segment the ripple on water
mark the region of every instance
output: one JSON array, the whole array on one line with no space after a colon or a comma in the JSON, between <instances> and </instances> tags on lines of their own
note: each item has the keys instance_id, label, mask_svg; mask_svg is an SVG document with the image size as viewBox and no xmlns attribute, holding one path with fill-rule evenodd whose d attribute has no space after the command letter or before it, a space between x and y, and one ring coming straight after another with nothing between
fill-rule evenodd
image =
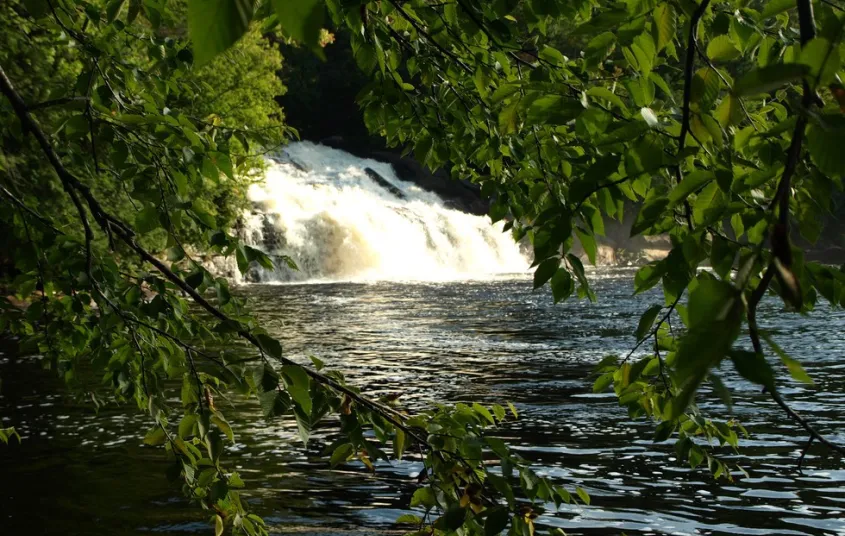
<instances>
[{"instance_id":1,"label":"ripple on water","mask_svg":"<svg viewBox=\"0 0 845 536\"><path fill-rule=\"evenodd\" d=\"M803 475L796 470L796 458L806 443L805 437L759 389L727 372L724 376L735 397L734 415L754 434L736 454L726 450L720 454L752 475L723 486L677 462L671 442L653 444L651 423L630 420L611 394L592 394L589 375L595 363L609 353L627 352L641 311L660 298L652 292L632 297L631 269L592 272L600 303L571 302L554 306L546 291L532 292L530 280L515 279L427 284L394 283L250 286L238 290L252 299L259 317L282 341L287 355L304 363L312 353L373 395L404 391L401 401L413 410L441 400L514 401L522 419L500 431L522 456L535 461L538 471L569 486L584 485L594 498L591 506L565 504L558 513L543 516L540 522L565 529L568 534L676 534L789 535L844 534L845 471L836 459L814 445L805 458ZM46 386L58 393L58 383L32 373L33 366L10 388L7 381L0 395L0 412L5 426L12 421L27 435L28 449L0 451L0 470L5 482L52 482L54 486L18 486L0 508L9 528L35 522L40 534L59 534L71 521L83 534L134 534L140 531L172 535L206 533L205 519L162 479L165 465L158 452L141 446L138 438L150 423L129 408L105 407L96 416L90 406L58 395L42 396ZM305 449L291 421L262 422L257 403L247 402L230 419L239 424L237 441L226 454L248 484L247 498L278 532L316 535L393 533L398 528L390 523L406 508L421 466L414 458L401 463L381 463L375 476L357 462L332 472L318 453L335 438L332 425L319 428ZM784 397L844 444L845 416L845 332L845 311L823 310L804 317L781 315L781 305L772 300L760 305L759 320L790 354L804 362L817 387L784 381ZM701 406L710 412L726 412L716 399L701 398ZM0 376L7 378L15 364L1 356ZM113 494L116 479L132 483L125 493Z\"/></svg>"}]
</instances>

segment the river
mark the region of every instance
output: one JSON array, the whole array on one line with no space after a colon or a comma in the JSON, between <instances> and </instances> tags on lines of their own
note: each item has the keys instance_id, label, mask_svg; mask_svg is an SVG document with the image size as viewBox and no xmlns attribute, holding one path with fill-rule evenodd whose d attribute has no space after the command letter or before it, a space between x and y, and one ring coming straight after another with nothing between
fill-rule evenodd
<instances>
[{"instance_id":1,"label":"river","mask_svg":"<svg viewBox=\"0 0 845 536\"><path fill-rule=\"evenodd\" d=\"M302 361L311 353L345 373L371 396L402 391L401 402L414 409L436 401L514 402L521 418L502 433L539 471L565 484L584 486L592 496L592 506L567 506L540 521L575 534L768 534L788 535L845 534L845 470L842 461L820 447L811 448L799 473L796 461L808 438L758 389L740 379L727 382L735 398L734 414L753 435L741 443L740 454L722 453L751 474L730 483L715 483L705 471L689 469L675 459L671 443L653 444L651 423L630 420L611 394L592 394L589 375L593 364L605 355L629 350L639 314L659 297L652 293L632 297L631 268L602 268L590 273L600 300L595 305L576 300L554 306L547 290L533 292L527 277L432 283L343 283L241 286L265 326L283 341L287 355ZM0 417L22 429L24 446L0 447L0 528L1 534L210 534L204 513L189 505L165 478L162 453L140 444L147 422L130 407L103 407L97 416L90 401L74 399L31 362L19 363L7 356L0 357L0 376L5 380L0 398ZM263 422L253 401L236 406L237 440L225 457L246 479L250 504L276 531L318 535L397 533L393 520L406 509L419 466L412 461L379 465L373 475L357 462L332 471L318 453L335 431L329 422L304 449L290 421ZM809 316L782 315L779 302L769 299L761 305L759 320L794 357L800 358L817 384L809 387L782 377L782 392L789 402L835 440L845 444L845 313L822 306ZM720 415L726 408L704 396L701 406Z\"/></svg>"}]
</instances>

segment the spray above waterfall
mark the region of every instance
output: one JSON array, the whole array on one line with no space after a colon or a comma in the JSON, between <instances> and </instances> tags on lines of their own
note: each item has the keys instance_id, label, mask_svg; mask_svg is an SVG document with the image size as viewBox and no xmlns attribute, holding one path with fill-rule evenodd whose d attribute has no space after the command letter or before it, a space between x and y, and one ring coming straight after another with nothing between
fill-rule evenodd
<instances>
[{"instance_id":1,"label":"spray above waterfall","mask_svg":"<svg viewBox=\"0 0 845 536\"><path fill-rule=\"evenodd\" d=\"M343 151L307 142L290 144L281 156L270 161L263 181L250 187L249 196L256 208L244 218L243 239L271 255L288 255L299 265L299 273L282 266L273 272L261 271L252 274L252 278L262 282L310 280L441 280L484 277L496 274L525 273L529 263L509 234L502 232L501 224L491 225L489 218L465 213L449 207L439 196L397 177L391 164L356 157Z\"/></svg>"}]
</instances>

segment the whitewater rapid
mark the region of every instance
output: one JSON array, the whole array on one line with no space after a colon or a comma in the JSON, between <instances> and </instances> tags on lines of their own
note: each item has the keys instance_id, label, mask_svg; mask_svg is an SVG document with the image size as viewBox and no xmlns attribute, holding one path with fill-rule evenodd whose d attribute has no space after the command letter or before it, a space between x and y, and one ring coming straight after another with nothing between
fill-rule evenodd
<instances>
[{"instance_id":1,"label":"whitewater rapid","mask_svg":"<svg viewBox=\"0 0 845 536\"><path fill-rule=\"evenodd\" d=\"M263 180L251 186L247 195L257 208L245 216L241 233L245 241L271 255L289 255L301 269L297 273L282 265L273 271L255 269L248 279L253 281L274 282L317 280L340 281L374 281L378 280L431 281L484 278L500 274L526 273L530 263L508 233L503 233L501 224L491 225L488 217L469 214L450 208L439 196L398 178L390 164L357 157L343 151L308 142L299 142L288 145L282 154L269 161ZM366 168L373 170L390 184L381 185L367 174Z\"/></svg>"}]
</instances>

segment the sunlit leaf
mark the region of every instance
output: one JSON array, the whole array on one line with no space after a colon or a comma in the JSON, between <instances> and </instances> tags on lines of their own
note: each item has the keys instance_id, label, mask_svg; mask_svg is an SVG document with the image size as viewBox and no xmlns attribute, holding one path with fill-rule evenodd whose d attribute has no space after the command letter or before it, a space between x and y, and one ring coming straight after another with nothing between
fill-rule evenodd
<instances>
[{"instance_id":1,"label":"sunlit leaf","mask_svg":"<svg viewBox=\"0 0 845 536\"><path fill-rule=\"evenodd\" d=\"M752 70L738 79L734 85L734 90L735 94L740 96L747 95L756 95L774 90L779 88L790 82L797 81L810 72L810 68L806 65L794 63L786 64L774 64Z\"/></svg>"},{"instance_id":2,"label":"sunlit leaf","mask_svg":"<svg viewBox=\"0 0 845 536\"><path fill-rule=\"evenodd\" d=\"M188 21L189 33L194 44L194 57L197 65L202 65L208 62L216 56L229 48L246 32L253 15L253 2L249 0L188 0Z\"/></svg>"}]
</instances>

